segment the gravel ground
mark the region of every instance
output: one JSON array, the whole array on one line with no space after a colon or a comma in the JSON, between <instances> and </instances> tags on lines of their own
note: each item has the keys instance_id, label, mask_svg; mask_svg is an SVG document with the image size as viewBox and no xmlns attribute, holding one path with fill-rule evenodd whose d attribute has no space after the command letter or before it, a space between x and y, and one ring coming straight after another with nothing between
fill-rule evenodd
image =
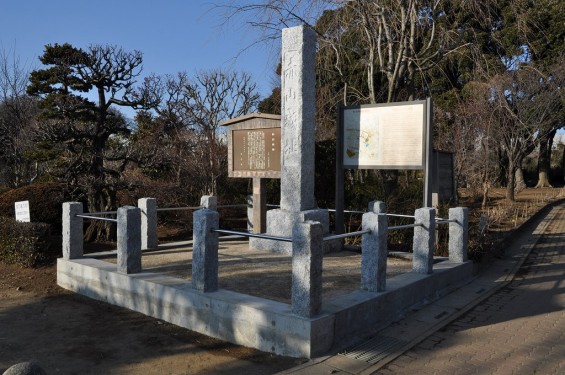
<instances>
[{"instance_id":1,"label":"gravel ground","mask_svg":"<svg viewBox=\"0 0 565 375\"><path fill-rule=\"evenodd\" d=\"M219 287L225 289L290 304L291 292L291 257L277 253L260 252L249 248L247 241L221 241L219 249ZM361 265L361 253L354 251L343 251L325 255L323 263L323 300L328 300L338 296L352 292L359 288ZM144 253L142 260L143 269L148 271L165 273L171 276L191 280L191 267L192 249L188 242L167 245L167 249ZM387 264L387 279L411 271L412 264L410 260L389 257ZM115 256L103 260L115 263Z\"/></svg>"}]
</instances>

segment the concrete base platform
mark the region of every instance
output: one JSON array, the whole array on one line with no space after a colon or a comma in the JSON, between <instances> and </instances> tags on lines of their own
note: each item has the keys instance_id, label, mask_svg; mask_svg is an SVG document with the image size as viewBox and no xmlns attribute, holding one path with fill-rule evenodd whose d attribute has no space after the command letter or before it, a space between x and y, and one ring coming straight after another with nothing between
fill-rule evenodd
<instances>
[{"instance_id":1,"label":"concrete base platform","mask_svg":"<svg viewBox=\"0 0 565 375\"><path fill-rule=\"evenodd\" d=\"M323 302L322 314L309 319L293 315L289 304L269 300L221 289L211 293L201 293L192 289L189 281L157 273L144 271L140 273L127 275L117 273L116 265L91 258L69 260L59 259L57 266L57 283L62 287L89 297L127 308L207 335L245 346L286 356L311 358L319 356L329 351L343 348L351 339L368 331L382 328L399 319L412 307L422 305L437 299L471 279L473 266L470 262L460 263L441 262L434 266L434 273L430 275L406 273L387 280L387 291L380 293L358 291Z\"/></svg>"}]
</instances>

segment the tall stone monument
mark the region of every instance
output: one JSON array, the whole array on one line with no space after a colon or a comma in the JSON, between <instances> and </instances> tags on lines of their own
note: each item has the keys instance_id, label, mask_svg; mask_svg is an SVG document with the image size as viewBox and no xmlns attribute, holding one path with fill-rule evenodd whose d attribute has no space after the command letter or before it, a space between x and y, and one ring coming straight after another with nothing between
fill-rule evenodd
<instances>
[{"instance_id":1,"label":"tall stone monument","mask_svg":"<svg viewBox=\"0 0 565 375\"><path fill-rule=\"evenodd\" d=\"M303 26L282 29L282 75L281 162L281 192L280 209L267 211L267 234L275 236L292 237L292 229L296 223L309 220L321 222L324 234L329 233L329 215L327 210L318 209L314 193L315 161L315 117L316 113L315 70L316 36L314 31ZM250 245L256 249L277 251L290 254L292 250L292 243L260 239L251 239Z\"/></svg>"}]
</instances>

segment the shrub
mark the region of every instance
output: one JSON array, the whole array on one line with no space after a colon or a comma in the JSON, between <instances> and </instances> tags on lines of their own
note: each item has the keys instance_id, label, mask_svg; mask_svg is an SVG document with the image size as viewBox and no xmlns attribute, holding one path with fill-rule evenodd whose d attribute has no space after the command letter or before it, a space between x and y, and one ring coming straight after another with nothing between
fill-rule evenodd
<instances>
[{"instance_id":1,"label":"shrub","mask_svg":"<svg viewBox=\"0 0 565 375\"><path fill-rule=\"evenodd\" d=\"M0 260L5 263L14 264L18 264L27 267L34 267L52 262L58 254L57 247L53 242L50 225L45 223L27 223L17 222L14 218L0 217Z\"/></svg>"},{"instance_id":2,"label":"shrub","mask_svg":"<svg viewBox=\"0 0 565 375\"><path fill-rule=\"evenodd\" d=\"M62 204L63 202L72 200L64 185L56 183L38 183L10 190L0 195L0 216L15 218L14 205L15 202L28 200L30 203L30 216L32 222L41 222L53 225L53 231L61 232L62 222Z\"/></svg>"}]
</instances>

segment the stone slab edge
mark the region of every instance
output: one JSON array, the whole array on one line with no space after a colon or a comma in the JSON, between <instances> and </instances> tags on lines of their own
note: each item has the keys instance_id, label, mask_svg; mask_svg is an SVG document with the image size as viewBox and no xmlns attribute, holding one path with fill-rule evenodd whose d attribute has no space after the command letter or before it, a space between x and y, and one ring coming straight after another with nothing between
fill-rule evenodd
<instances>
[{"instance_id":1,"label":"stone slab edge","mask_svg":"<svg viewBox=\"0 0 565 375\"><path fill-rule=\"evenodd\" d=\"M84 258L73 260L58 259L57 270L57 282L59 286L83 295L136 311L209 336L219 338L240 345L287 356L313 358L340 347L358 333L367 333L367 326L373 329L390 324L408 309L416 305L425 303L427 299L437 299L445 293L446 288L472 274L472 264L468 262L463 264L452 264L444 261L431 276L410 273L391 278L386 292L378 293L359 291L323 303L322 314L309 319L293 315L290 310L290 305L225 290L209 293L200 293L190 288L190 282L156 273L146 272L128 275L118 274L115 265L94 259Z\"/></svg>"},{"instance_id":2,"label":"stone slab edge","mask_svg":"<svg viewBox=\"0 0 565 375\"><path fill-rule=\"evenodd\" d=\"M116 265L94 259L85 258L72 260L57 259L57 285L88 297L133 310L209 336L225 340L237 344L285 356L310 358L327 352L333 341L333 316L322 314L311 319L302 318L290 313L290 305L225 290L209 293L201 293L190 288L190 282L154 273L145 273L127 275L116 273Z\"/></svg>"}]
</instances>

